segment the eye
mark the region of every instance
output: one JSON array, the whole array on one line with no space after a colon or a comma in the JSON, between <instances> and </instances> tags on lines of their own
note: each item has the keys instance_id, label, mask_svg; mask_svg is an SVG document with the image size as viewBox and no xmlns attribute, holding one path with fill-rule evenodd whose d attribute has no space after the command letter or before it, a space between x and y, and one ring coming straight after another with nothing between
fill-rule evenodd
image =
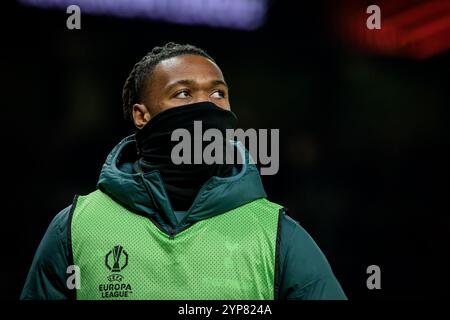
<instances>
[{"instance_id":1,"label":"eye","mask_svg":"<svg viewBox=\"0 0 450 320\"><path fill-rule=\"evenodd\" d=\"M225 96L225 92L221 90L218 90L216 91L211 95L215 98L224 98Z\"/></svg>"},{"instance_id":2,"label":"eye","mask_svg":"<svg viewBox=\"0 0 450 320\"><path fill-rule=\"evenodd\" d=\"M190 95L189 91L187 90L184 90L177 92L174 97L177 98L179 98L184 99L189 97Z\"/></svg>"}]
</instances>

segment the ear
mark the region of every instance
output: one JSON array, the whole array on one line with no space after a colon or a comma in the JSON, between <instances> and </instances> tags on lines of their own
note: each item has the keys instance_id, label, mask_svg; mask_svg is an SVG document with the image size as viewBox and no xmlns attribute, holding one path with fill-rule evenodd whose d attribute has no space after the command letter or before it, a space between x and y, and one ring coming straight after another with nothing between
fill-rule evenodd
<instances>
[{"instance_id":1,"label":"ear","mask_svg":"<svg viewBox=\"0 0 450 320\"><path fill-rule=\"evenodd\" d=\"M151 117L149 112L147 108L144 104L134 104L133 106L132 113L135 126L139 129L142 129L145 125L150 119Z\"/></svg>"}]
</instances>

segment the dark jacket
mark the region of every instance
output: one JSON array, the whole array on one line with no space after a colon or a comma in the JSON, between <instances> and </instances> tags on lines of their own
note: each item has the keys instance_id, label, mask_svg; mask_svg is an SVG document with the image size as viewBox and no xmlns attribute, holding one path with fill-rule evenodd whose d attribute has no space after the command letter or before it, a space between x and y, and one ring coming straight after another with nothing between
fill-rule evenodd
<instances>
[{"instance_id":1,"label":"dark jacket","mask_svg":"<svg viewBox=\"0 0 450 320\"><path fill-rule=\"evenodd\" d=\"M97 186L118 202L136 213L146 215L153 221L159 224L167 234L175 234L187 228L196 222L227 211L262 197L266 197L256 166L248 163L235 167L234 175L226 178L212 177L200 190L193 204L180 224L179 224L167 198L159 172L138 173L132 168L136 158L134 135L121 141L111 152L103 166ZM275 281L276 299L346 299L344 292L334 275L326 258L309 234L295 221L283 211L279 224ZM45 234L37 250L20 299L68 299L74 296L72 291L67 288L66 281L68 276L66 272L68 265L73 265L68 231L71 205L56 215ZM238 149L247 154L239 144Z\"/></svg>"}]
</instances>

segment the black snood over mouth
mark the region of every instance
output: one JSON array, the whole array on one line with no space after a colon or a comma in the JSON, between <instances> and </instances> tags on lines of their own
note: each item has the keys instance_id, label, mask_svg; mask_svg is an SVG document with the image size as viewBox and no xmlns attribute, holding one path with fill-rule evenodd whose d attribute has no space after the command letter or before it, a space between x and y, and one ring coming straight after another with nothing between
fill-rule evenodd
<instances>
[{"instance_id":1,"label":"black snood over mouth","mask_svg":"<svg viewBox=\"0 0 450 320\"><path fill-rule=\"evenodd\" d=\"M156 170L160 172L173 209L177 211L184 211L188 210L202 185L213 176L226 177L232 174L233 164L205 164L202 160L202 164L183 164L174 164L171 158L172 150L180 141L171 141L172 132L177 129L186 129L191 134L191 154L194 158L193 145L201 142L194 142L194 121L201 121L202 132L212 128L220 130L225 138L225 129L236 129L237 119L233 112L225 110L210 102L201 102L168 109L159 113L154 117L141 129L135 133L138 153L138 160L135 165L137 170L145 172ZM202 151L209 142L202 142ZM224 139L224 153L226 150L226 139Z\"/></svg>"}]
</instances>

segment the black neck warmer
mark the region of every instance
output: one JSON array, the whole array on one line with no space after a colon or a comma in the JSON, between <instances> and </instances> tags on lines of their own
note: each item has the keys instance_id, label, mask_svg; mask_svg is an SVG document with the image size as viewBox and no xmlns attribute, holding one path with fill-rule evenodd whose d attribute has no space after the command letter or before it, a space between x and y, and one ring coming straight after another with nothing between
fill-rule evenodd
<instances>
[{"instance_id":1,"label":"black neck warmer","mask_svg":"<svg viewBox=\"0 0 450 320\"><path fill-rule=\"evenodd\" d=\"M231 112L218 107L214 104L209 102L202 102L168 109L156 115L140 130L136 131L136 140L138 153L137 170L147 172L155 170L159 171L164 182L172 207L176 211L183 211L188 210L202 185L213 176L225 177L231 175L233 164L183 164L175 165L171 159L172 148L180 142L171 140L172 131L181 128L188 130L193 139L194 121L202 121L202 131L212 128L220 130L225 138L225 129L235 129L237 117ZM193 140L191 146L191 154L193 158ZM224 153L226 149L224 140ZM206 143L203 143L203 149Z\"/></svg>"}]
</instances>

